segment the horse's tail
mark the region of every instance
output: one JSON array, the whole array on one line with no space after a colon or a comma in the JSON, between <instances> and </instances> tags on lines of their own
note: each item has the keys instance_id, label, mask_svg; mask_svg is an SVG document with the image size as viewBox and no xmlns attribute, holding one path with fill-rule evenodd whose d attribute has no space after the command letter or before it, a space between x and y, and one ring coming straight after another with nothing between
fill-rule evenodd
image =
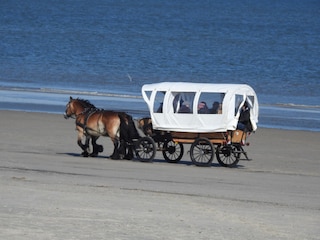
<instances>
[{"instance_id":1,"label":"horse's tail","mask_svg":"<svg viewBox=\"0 0 320 240\"><path fill-rule=\"evenodd\" d=\"M129 135L131 139L137 139L141 137L137 129L133 119L131 115L125 114L125 115L127 122L127 130Z\"/></svg>"},{"instance_id":2,"label":"horse's tail","mask_svg":"<svg viewBox=\"0 0 320 240\"><path fill-rule=\"evenodd\" d=\"M124 140L127 142L132 142L132 139L136 139L140 138L140 136L136 128L133 120L131 116L125 113L119 113L120 123L120 139Z\"/></svg>"},{"instance_id":3,"label":"horse's tail","mask_svg":"<svg viewBox=\"0 0 320 240\"><path fill-rule=\"evenodd\" d=\"M141 137L136 127L134 120L133 121L132 116L128 115L127 115L129 123L128 121L129 132L130 130L130 135L133 139L137 139Z\"/></svg>"},{"instance_id":4,"label":"horse's tail","mask_svg":"<svg viewBox=\"0 0 320 240\"><path fill-rule=\"evenodd\" d=\"M119 127L120 135L120 139L124 139L127 143L128 138L127 127L127 121L123 114L121 113L118 114L118 115L120 119L120 129Z\"/></svg>"},{"instance_id":5,"label":"horse's tail","mask_svg":"<svg viewBox=\"0 0 320 240\"><path fill-rule=\"evenodd\" d=\"M141 137L140 136L136 128L133 120L131 116L125 113L118 113L120 120L120 142L121 140L120 152L125 154L123 158L130 160L134 157L133 146L133 139L137 139Z\"/></svg>"}]
</instances>

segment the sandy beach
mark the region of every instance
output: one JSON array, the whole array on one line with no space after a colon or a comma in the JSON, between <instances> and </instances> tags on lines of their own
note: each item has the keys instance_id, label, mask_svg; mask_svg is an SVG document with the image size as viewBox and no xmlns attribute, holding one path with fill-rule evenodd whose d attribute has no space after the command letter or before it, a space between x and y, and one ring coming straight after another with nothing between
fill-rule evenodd
<instances>
[{"instance_id":1,"label":"sandy beach","mask_svg":"<svg viewBox=\"0 0 320 240\"><path fill-rule=\"evenodd\" d=\"M197 167L191 164L187 144L183 159L178 164L170 164L165 161L159 151L153 163L143 163L138 161L112 160L108 158L112 151L112 144L109 138L99 138L98 143L104 145L104 152L95 158L85 158L80 156L81 149L77 146L74 119L65 120L62 115L8 111L0 111L1 132L0 145L1 152L0 171L0 239L185 239L291 239L320 239L320 132L291 131L259 128L249 139L250 145L247 149L251 161L240 161L238 167L230 169L221 167L215 159L212 167Z\"/></svg>"}]
</instances>

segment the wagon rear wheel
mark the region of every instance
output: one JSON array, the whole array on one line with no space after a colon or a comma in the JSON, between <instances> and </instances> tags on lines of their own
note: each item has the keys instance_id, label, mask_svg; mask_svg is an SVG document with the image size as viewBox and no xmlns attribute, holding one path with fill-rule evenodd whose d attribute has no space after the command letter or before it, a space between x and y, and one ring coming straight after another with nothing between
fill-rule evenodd
<instances>
[{"instance_id":1,"label":"wagon rear wheel","mask_svg":"<svg viewBox=\"0 0 320 240\"><path fill-rule=\"evenodd\" d=\"M163 147L162 153L165 160L170 163L176 163L180 161L183 155L184 151L184 147L182 143L178 142L178 143L171 140L164 142Z\"/></svg>"},{"instance_id":2,"label":"wagon rear wheel","mask_svg":"<svg viewBox=\"0 0 320 240\"><path fill-rule=\"evenodd\" d=\"M137 158L141 161L144 162L149 162L153 160L155 156L156 152L156 147L155 143L153 139L149 137L141 137L143 138L139 138L135 146L135 150Z\"/></svg>"},{"instance_id":3,"label":"wagon rear wheel","mask_svg":"<svg viewBox=\"0 0 320 240\"><path fill-rule=\"evenodd\" d=\"M237 165L239 161L240 157L240 147L236 145L227 145L225 146L221 146L217 148L216 153L217 160L221 166L228 167L233 167Z\"/></svg>"},{"instance_id":4,"label":"wagon rear wheel","mask_svg":"<svg viewBox=\"0 0 320 240\"><path fill-rule=\"evenodd\" d=\"M193 163L198 166L210 166L213 160L214 156L214 148L212 143L206 138L197 138L192 144L190 148L190 157Z\"/></svg>"}]
</instances>

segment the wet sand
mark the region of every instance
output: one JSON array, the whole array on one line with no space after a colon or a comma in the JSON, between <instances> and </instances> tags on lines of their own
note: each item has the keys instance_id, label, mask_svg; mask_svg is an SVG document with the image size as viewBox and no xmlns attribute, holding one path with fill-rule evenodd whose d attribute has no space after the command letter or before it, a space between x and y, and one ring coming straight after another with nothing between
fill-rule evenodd
<instances>
[{"instance_id":1,"label":"wet sand","mask_svg":"<svg viewBox=\"0 0 320 240\"><path fill-rule=\"evenodd\" d=\"M215 160L210 168L197 167L191 164L186 144L184 158L177 165L164 162L161 152L158 152L153 163L143 163L136 160L112 160L107 157L113 152L109 138L99 138L98 143L104 145L104 151L98 158L84 158L80 156L80 149L77 145L74 120L65 120L62 115L8 111L0 111L1 132L0 145L1 152L0 171L0 239L193 239L320 239L320 146L320 133L271 129L259 129L249 139L250 145L247 149L251 161L240 161L238 167L232 169L220 167Z\"/></svg>"}]
</instances>

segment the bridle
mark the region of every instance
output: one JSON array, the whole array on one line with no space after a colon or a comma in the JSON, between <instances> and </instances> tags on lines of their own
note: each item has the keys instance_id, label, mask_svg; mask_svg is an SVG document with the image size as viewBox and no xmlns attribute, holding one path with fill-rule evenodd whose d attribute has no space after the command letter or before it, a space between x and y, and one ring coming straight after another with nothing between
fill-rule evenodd
<instances>
[{"instance_id":1,"label":"bridle","mask_svg":"<svg viewBox=\"0 0 320 240\"><path fill-rule=\"evenodd\" d=\"M86 113L89 109L90 110L94 108L88 108L82 105L84 104L80 103L84 109L83 111L78 114L77 114L74 112L70 115L67 114L67 111L70 107L70 102L68 102L67 106L66 104L66 109L64 115L64 116L66 119L70 118L75 119L79 116Z\"/></svg>"}]
</instances>

